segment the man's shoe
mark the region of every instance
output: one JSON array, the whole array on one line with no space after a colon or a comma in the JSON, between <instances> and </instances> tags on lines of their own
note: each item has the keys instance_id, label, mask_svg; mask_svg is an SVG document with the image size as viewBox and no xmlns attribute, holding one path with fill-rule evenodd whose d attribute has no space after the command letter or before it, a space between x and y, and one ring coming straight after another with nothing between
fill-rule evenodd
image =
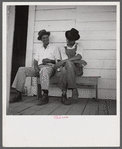
<instances>
[{"instance_id":1,"label":"man's shoe","mask_svg":"<svg viewBox=\"0 0 122 149\"><path fill-rule=\"evenodd\" d=\"M18 102L22 100L22 96L21 92L17 92L16 94L11 94L10 97L9 103L11 103Z\"/></svg>"},{"instance_id":2,"label":"man's shoe","mask_svg":"<svg viewBox=\"0 0 122 149\"><path fill-rule=\"evenodd\" d=\"M40 99L38 105L43 105L48 103L49 101L49 99L48 94L44 93L41 99L41 101Z\"/></svg>"},{"instance_id":3,"label":"man's shoe","mask_svg":"<svg viewBox=\"0 0 122 149\"><path fill-rule=\"evenodd\" d=\"M77 88L74 88L72 91L72 99L73 99L77 100L79 95Z\"/></svg>"},{"instance_id":4,"label":"man's shoe","mask_svg":"<svg viewBox=\"0 0 122 149\"><path fill-rule=\"evenodd\" d=\"M19 95L16 101L18 101L16 102L22 101L22 93L19 93Z\"/></svg>"},{"instance_id":5,"label":"man's shoe","mask_svg":"<svg viewBox=\"0 0 122 149\"><path fill-rule=\"evenodd\" d=\"M71 103L69 99L68 101L66 94L62 94L61 102L65 105L70 105Z\"/></svg>"}]
</instances>

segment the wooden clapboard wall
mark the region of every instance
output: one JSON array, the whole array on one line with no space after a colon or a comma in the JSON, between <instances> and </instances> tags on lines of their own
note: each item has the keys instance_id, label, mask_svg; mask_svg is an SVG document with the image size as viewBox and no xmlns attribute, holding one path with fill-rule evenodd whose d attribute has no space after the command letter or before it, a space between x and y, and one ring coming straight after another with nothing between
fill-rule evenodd
<instances>
[{"instance_id":1,"label":"wooden clapboard wall","mask_svg":"<svg viewBox=\"0 0 122 149\"><path fill-rule=\"evenodd\" d=\"M37 40L38 30L45 29L51 32L50 43L61 44L65 43L65 31L70 29L74 27L79 30L81 38L78 42L83 47L82 56L83 54L83 59L87 61L88 65L84 69L84 76L101 76L101 79L99 81L99 87L98 85L99 90L98 95L100 99L116 99L116 6L107 5L99 6L87 6L89 5L83 6L76 6L35 6L34 14L34 20L33 43L33 49L32 53L34 54L35 48L41 43ZM95 96L94 90L85 89L79 89L80 97L86 98ZM58 88L53 89L51 86L50 94L62 94Z\"/></svg>"}]
</instances>

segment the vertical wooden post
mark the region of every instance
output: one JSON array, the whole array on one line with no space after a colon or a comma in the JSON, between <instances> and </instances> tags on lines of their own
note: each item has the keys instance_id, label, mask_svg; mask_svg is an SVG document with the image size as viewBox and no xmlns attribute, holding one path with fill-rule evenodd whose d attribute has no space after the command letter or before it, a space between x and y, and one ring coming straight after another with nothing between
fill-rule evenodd
<instances>
[{"instance_id":1,"label":"vertical wooden post","mask_svg":"<svg viewBox=\"0 0 122 149\"><path fill-rule=\"evenodd\" d=\"M7 46L6 55L5 55L7 62L6 71L7 69L7 80L6 84L7 86L6 88L7 92L6 96L7 94L6 107L6 113L7 115L10 114L9 104L10 92L10 88L11 72L12 58L13 42L14 31L15 17L15 6L6 6L7 8L7 23L6 21L7 25L7 44L6 42ZM4 47L3 49L5 50ZM4 37L3 39L5 39Z\"/></svg>"},{"instance_id":2,"label":"vertical wooden post","mask_svg":"<svg viewBox=\"0 0 122 149\"><path fill-rule=\"evenodd\" d=\"M32 65L32 59L33 51L34 37L34 28L35 14L35 6L29 6L29 12L28 23L28 27L27 40L26 55L26 65L27 67L31 67Z\"/></svg>"},{"instance_id":3,"label":"vertical wooden post","mask_svg":"<svg viewBox=\"0 0 122 149\"><path fill-rule=\"evenodd\" d=\"M42 93L40 81L38 80L39 78L37 76L37 100L40 100L38 99L42 97Z\"/></svg>"},{"instance_id":4,"label":"vertical wooden post","mask_svg":"<svg viewBox=\"0 0 122 149\"><path fill-rule=\"evenodd\" d=\"M98 101L98 85L96 85L96 101Z\"/></svg>"},{"instance_id":5,"label":"vertical wooden post","mask_svg":"<svg viewBox=\"0 0 122 149\"><path fill-rule=\"evenodd\" d=\"M34 28L35 14L35 6L29 6L29 12L28 21L28 25L27 40L26 55L26 59L25 66L28 67L32 67L32 59L33 51L34 37ZM31 92L29 92L31 87L31 80L32 80L30 76L27 80L26 78L26 83L29 84L28 89L29 94L31 94Z\"/></svg>"}]
</instances>

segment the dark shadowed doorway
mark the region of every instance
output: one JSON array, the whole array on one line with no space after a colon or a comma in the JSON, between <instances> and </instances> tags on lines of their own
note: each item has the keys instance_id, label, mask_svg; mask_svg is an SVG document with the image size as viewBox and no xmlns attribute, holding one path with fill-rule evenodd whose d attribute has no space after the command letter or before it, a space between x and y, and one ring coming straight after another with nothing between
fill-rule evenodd
<instances>
[{"instance_id":1,"label":"dark shadowed doorway","mask_svg":"<svg viewBox=\"0 0 122 149\"><path fill-rule=\"evenodd\" d=\"M16 6L15 9L15 28L14 33L13 48L12 59L12 63L11 80L11 84L12 84L17 71L19 67L24 66L25 66L26 49L27 35L28 19L28 11L29 7L27 6Z\"/></svg>"}]
</instances>

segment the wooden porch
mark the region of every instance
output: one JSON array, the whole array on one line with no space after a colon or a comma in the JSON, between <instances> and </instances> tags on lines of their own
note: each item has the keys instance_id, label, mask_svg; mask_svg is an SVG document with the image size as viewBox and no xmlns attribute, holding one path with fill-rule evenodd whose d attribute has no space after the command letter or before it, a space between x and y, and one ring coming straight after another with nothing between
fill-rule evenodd
<instances>
[{"instance_id":1,"label":"wooden porch","mask_svg":"<svg viewBox=\"0 0 122 149\"><path fill-rule=\"evenodd\" d=\"M78 100L72 100L72 104L70 105L63 105L60 100L61 97L49 97L49 103L45 105L40 105L42 106L37 105L38 101L36 96L32 97L26 97L24 96L21 102L11 103L9 106L11 113L10 115L116 115L116 101L114 100L108 100L99 99L98 102L93 99L83 99L79 98Z\"/></svg>"}]
</instances>

